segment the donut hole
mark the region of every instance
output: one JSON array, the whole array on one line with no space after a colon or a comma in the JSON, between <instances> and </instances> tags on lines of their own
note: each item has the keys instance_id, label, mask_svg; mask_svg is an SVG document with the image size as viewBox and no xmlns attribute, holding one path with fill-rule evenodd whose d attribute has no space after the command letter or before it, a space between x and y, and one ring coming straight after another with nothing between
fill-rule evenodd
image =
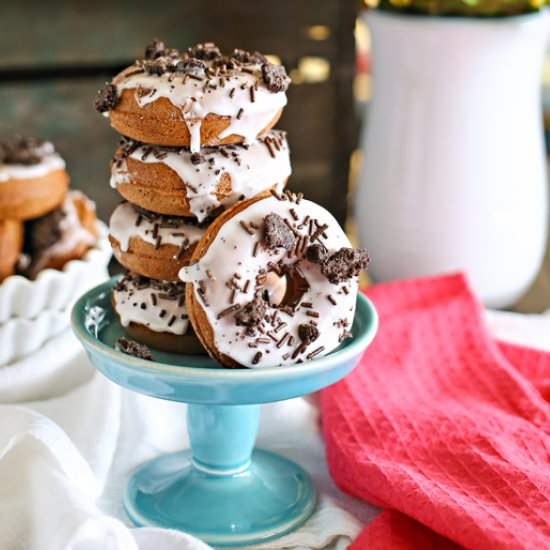
<instances>
[{"instance_id":1,"label":"donut hole","mask_svg":"<svg viewBox=\"0 0 550 550\"><path fill-rule=\"evenodd\" d=\"M289 266L281 276L272 271L267 274L263 284L262 296L272 307L285 307L296 308L300 303L303 296L309 288L309 284L299 269L294 266Z\"/></svg>"}]
</instances>

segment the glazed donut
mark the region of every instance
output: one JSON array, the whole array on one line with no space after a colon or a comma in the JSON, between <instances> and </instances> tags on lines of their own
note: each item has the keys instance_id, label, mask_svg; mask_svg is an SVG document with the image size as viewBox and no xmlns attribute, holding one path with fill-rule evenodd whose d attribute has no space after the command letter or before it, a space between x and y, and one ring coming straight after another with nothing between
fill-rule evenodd
<instances>
[{"instance_id":1,"label":"glazed donut","mask_svg":"<svg viewBox=\"0 0 550 550\"><path fill-rule=\"evenodd\" d=\"M112 127L123 135L146 143L169 146L189 146L192 152L198 152L201 146L248 142L267 131L276 124L287 101L286 92L290 81L283 66L270 63L263 55L236 50L231 56L224 56L214 44L199 45L184 52L165 48L162 42L154 42L146 48L145 57L123 71L99 93L95 108L109 117Z\"/></svg>"},{"instance_id":2,"label":"glazed donut","mask_svg":"<svg viewBox=\"0 0 550 550\"><path fill-rule=\"evenodd\" d=\"M79 191L70 191L61 206L36 219L30 220L25 223L25 242L23 252L18 260L17 269L18 273L33 279L44 269L61 269L68 261L81 258L89 248L93 246L97 239L95 204Z\"/></svg>"},{"instance_id":3,"label":"glazed donut","mask_svg":"<svg viewBox=\"0 0 550 550\"><path fill-rule=\"evenodd\" d=\"M213 221L206 230L191 259L191 264L180 271L180 278L187 282L186 299L188 314L197 335L211 356L224 366L259 368L293 364L325 355L336 348L349 334L354 316L359 272L369 264L367 250L353 249L344 232L330 213L318 205L288 192L281 195L267 192L253 199L238 203Z\"/></svg>"},{"instance_id":4,"label":"glazed donut","mask_svg":"<svg viewBox=\"0 0 550 550\"><path fill-rule=\"evenodd\" d=\"M241 144L202 148L200 153L192 153L186 148L170 148L146 145L132 140L123 140L115 155L111 167L111 186L130 202L143 208L160 214L195 217L200 221L244 198L250 198L271 187L281 192L291 172L289 150L284 132L272 130L266 136L253 140L249 145Z\"/></svg>"},{"instance_id":5,"label":"glazed donut","mask_svg":"<svg viewBox=\"0 0 550 550\"><path fill-rule=\"evenodd\" d=\"M112 304L121 324L129 335L139 342L156 349L173 353L192 354L205 354L206 352L195 335L188 318L185 306L185 284L163 281L159 281L128 273L117 282L113 289Z\"/></svg>"},{"instance_id":6,"label":"glazed donut","mask_svg":"<svg viewBox=\"0 0 550 550\"><path fill-rule=\"evenodd\" d=\"M109 239L116 259L128 270L153 279L169 281L178 281L178 272L180 268L188 263L193 249L205 230L194 221L188 218L162 216L136 207L130 203L124 202L113 211L110 221L109 232Z\"/></svg>"},{"instance_id":7,"label":"glazed donut","mask_svg":"<svg viewBox=\"0 0 550 550\"><path fill-rule=\"evenodd\" d=\"M0 283L7 277L15 273L15 267L21 252L23 244L23 223L13 220L4 220L0 222Z\"/></svg>"},{"instance_id":8,"label":"glazed donut","mask_svg":"<svg viewBox=\"0 0 550 550\"><path fill-rule=\"evenodd\" d=\"M65 164L62 158L56 153L52 144L31 138L23 138L11 143L0 144L0 219L10 219L25 220L41 216L60 205L63 201L69 184L69 178L65 170Z\"/></svg>"}]
</instances>

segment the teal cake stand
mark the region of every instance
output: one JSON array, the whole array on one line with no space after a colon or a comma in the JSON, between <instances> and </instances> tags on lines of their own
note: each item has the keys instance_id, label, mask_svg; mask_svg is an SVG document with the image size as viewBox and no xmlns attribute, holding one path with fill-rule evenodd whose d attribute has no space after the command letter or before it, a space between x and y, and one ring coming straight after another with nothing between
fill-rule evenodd
<instances>
[{"instance_id":1,"label":"teal cake stand","mask_svg":"<svg viewBox=\"0 0 550 550\"><path fill-rule=\"evenodd\" d=\"M358 296L356 317L350 338L337 350L324 357L294 366L258 369L222 369L209 357L177 355L153 351L155 362L147 361L123 354L115 349L115 341L125 333L112 312L111 291L115 278L84 294L75 305L72 314L72 326L94 366L113 382L131 390L155 397L189 404L186 420L192 449L161 456L142 465L130 477L124 498L124 506L129 517L137 526L153 526L185 531L216 547L235 547L259 543L284 535L304 523L315 510L316 492L308 475L300 466L277 454L254 448L259 418L259 404L289 399L316 391L336 382L353 369L376 333L377 315L371 303L362 295Z\"/></svg>"}]
</instances>

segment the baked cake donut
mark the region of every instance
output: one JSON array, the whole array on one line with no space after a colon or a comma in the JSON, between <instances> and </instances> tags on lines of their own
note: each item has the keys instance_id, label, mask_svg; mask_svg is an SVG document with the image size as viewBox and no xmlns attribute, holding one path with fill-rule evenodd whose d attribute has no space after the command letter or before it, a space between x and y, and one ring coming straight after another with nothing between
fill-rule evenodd
<instances>
[{"instance_id":1,"label":"baked cake donut","mask_svg":"<svg viewBox=\"0 0 550 550\"><path fill-rule=\"evenodd\" d=\"M22 222L14 220L2 220L0 223L0 283L7 277L15 273L15 267L22 250L23 242L23 226Z\"/></svg>"},{"instance_id":2,"label":"baked cake donut","mask_svg":"<svg viewBox=\"0 0 550 550\"><path fill-rule=\"evenodd\" d=\"M95 204L79 191L70 191L61 206L38 218L26 222L24 226L25 240L23 251L17 262L17 272L29 278L34 279L42 269L61 269L68 261L81 258L88 249L94 245L97 239Z\"/></svg>"},{"instance_id":3,"label":"baked cake donut","mask_svg":"<svg viewBox=\"0 0 550 550\"><path fill-rule=\"evenodd\" d=\"M188 148L172 148L147 145L131 140L123 140L116 152L111 167L111 185L126 199L136 205L161 214L196 217L200 221L244 198L250 198L271 187L281 192L291 172L288 143L284 132L272 130L264 136L253 140L248 144L238 144L202 148L200 153L191 153Z\"/></svg>"},{"instance_id":4,"label":"baked cake donut","mask_svg":"<svg viewBox=\"0 0 550 550\"><path fill-rule=\"evenodd\" d=\"M349 334L355 311L359 272L367 266L369 259L366 249L352 249L346 235L332 215L321 206L288 192L282 195L267 192L253 199L238 203L213 221L198 244L191 258L191 264L180 271L180 278L188 283L186 290L187 312L197 335L211 356L224 366L259 368L293 364L325 355L336 348Z\"/></svg>"},{"instance_id":5,"label":"baked cake donut","mask_svg":"<svg viewBox=\"0 0 550 550\"><path fill-rule=\"evenodd\" d=\"M114 310L126 332L134 339L153 348L173 353L202 354L206 353L196 336L189 321L185 306L185 287L184 283L160 281L128 273L117 282L113 289L112 301Z\"/></svg>"},{"instance_id":6,"label":"baked cake donut","mask_svg":"<svg viewBox=\"0 0 550 550\"><path fill-rule=\"evenodd\" d=\"M212 43L200 44L183 52L166 48L162 42L155 41L146 48L145 57L123 71L101 90L96 101L97 110L107 115L113 128L123 135L146 143L169 146L189 146L192 152L198 152L201 146L248 142L267 131L276 124L287 101L285 92L290 82L284 67L269 62L262 54L235 50L232 55L226 56Z\"/></svg>"},{"instance_id":7,"label":"baked cake donut","mask_svg":"<svg viewBox=\"0 0 550 550\"><path fill-rule=\"evenodd\" d=\"M182 266L187 265L196 244L204 232L204 228L189 218L163 216L139 208L128 202L123 202L113 212L110 220L109 231L109 239L116 259L128 270L150 278L167 281L178 281L178 272Z\"/></svg>"},{"instance_id":8,"label":"baked cake donut","mask_svg":"<svg viewBox=\"0 0 550 550\"><path fill-rule=\"evenodd\" d=\"M69 183L69 178L65 170L65 164L62 158L56 153L52 144L32 138L20 138L12 143L6 143L0 144L0 219L7 219L26 220L40 216L57 207L63 202Z\"/></svg>"}]
</instances>

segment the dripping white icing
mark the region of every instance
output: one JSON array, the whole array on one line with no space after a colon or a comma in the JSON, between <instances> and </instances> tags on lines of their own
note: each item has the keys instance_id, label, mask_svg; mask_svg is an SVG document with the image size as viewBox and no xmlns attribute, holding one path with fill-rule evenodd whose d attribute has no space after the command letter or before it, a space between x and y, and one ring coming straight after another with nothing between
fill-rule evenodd
<instances>
[{"instance_id":1,"label":"dripping white icing","mask_svg":"<svg viewBox=\"0 0 550 550\"><path fill-rule=\"evenodd\" d=\"M112 292L115 304L115 309L119 316L122 326L127 327L132 322L143 325L155 332L166 332L178 335L184 335L190 326L185 306L180 300L163 298L166 294L162 289L154 288L154 283L149 286L137 285L132 279L124 278L121 284L116 285ZM180 282L181 292L184 293L184 287ZM168 283L158 282L162 285Z\"/></svg>"},{"instance_id":2,"label":"dripping white icing","mask_svg":"<svg viewBox=\"0 0 550 550\"><path fill-rule=\"evenodd\" d=\"M128 156L132 159L146 163L162 163L172 169L182 181L189 184L185 191L191 213L201 222L221 205L227 208L243 198L249 198L275 185L279 191L291 173L288 143L281 132L271 131L263 138L254 140L247 146L237 145L221 146L217 148L203 148L201 152L204 161L196 165L191 162L191 151L183 149L158 148L163 154L160 159L153 153L145 154L149 147L145 144L137 148ZM121 183L132 182L124 159L112 165L111 185L114 189ZM231 177L231 193L219 200L216 194L217 186L224 172ZM273 156L265 142L266 138L272 144L277 140L278 149L272 145ZM219 153L222 148L226 156Z\"/></svg>"},{"instance_id":3,"label":"dripping white icing","mask_svg":"<svg viewBox=\"0 0 550 550\"><path fill-rule=\"evenodd\" d=\"M163 97L181 110L182 120L186 121L191 137L191 150L196 153L200 148L200 122L209 114L226 117L230 117L230 123L217 137L222 138L235 134L243 137L246 143L252 142L271 121L280 109L287 104L286 92L271 92L263 85L257 84L261 69L259 64L251 64L246 67L255 74L240 72L211 77L206 81L201 81L182 75L176 76L172 73L153 75L142 73L126 76L122 73L112 81L116 86L119 94L126 89L135 90L135 97L140 108ZM249 91L252 86L254 92Z\"/></svg>"},{"instance_id":4,"label":"dripping white icing","mask_svg":"<svg viewBox=\"0 0 550 550\"><path fill-rule=\"evenodd\" d=\"M32 165L14 164L4 164L0 161L0 182L4 182L15 179L30 179L42 177L56 170L65 169L65 162L55 151L53 146L50 142L46 142L36 149L36 153L41 156L41 161L37 164Z\"/></svg>"},{"instance_id":5,"label":"dripping white icing","mask_svg":"<svg viewBox=\"0 0 550 550\"><path fill-rule=\"evenodd\" d=\"M269 343L259 343L255 349L248 346L256 338L245 335L247 327L236 326L234 314L223 315L219 318L220 313L231 304L231 290L226 283L233 278L235 273L241 275L236 284L244 290L247 279L251 281L246 291L237 291L234 303L242 307L253 299L255 290L254 282L261 268L268 269L268 262L290 264L297 262L295 257L288 257L285 249L268 250L259 244L253 256L255 242L261 242L265 215L274 212L293 223L300 236L308 235L309 223L299 226L307 216L318 221L320 225L329 224L325 232L327 238L321 237L321 241L331 253L343 247L351 247L349 240L337 222L330 213L315 203L303 200L298 204L271 197L256 202L227 221L221 228L205 254L198 263L181 269L179 274L181 281L192 282L195 295L201 304L213 329L216 348L242 365L253 368L258 368L291 364L307 359L308 354L323 346L315 357L323 356L338 347L343 333L350 328L353 321L358 286L357 277L338 284L331 284L321 272L319 266L304 260L300 261L300 268L309 285L299 303L312 303L312 308L298 307L293 316L268 306L267 315L279 312L280 321L288 324L274 334L277 340L289 333L282 346L277 347L277 342L268 337ZM308 346L305 352L294 358L290 356L300 343L298 325L317 321L320 337ZM240 223L252 224L258 227L250 236ZM198 282L202 280L209 306L202 300ZM266 333L275 331L277 327L264 320L263 327ZM262 357L256 365L252 360L258 352L262 352ZM319 317L312 317L306 313L311 309L319 313ZM293 221L291 208L299 218L298 222ZM278 288L268 288L271 293L278 295ZM273 281L268 281L268 287L273 287Z\"/></svg>"},{"instance_id":6,"label":"dripping white icing","mask_svg":"<svg viewBox=\"0 0 550 550\"><path fill-rule=\"evenodd\" d=\"M120 245L122 251L127 251L130 239L133 237L137 237L150 244L155 245L156 241L154 229L156 223L144 216L140 216L139 212L129 203L125 202L116 207L111 216L109 227L110 235L116 239ZM188 241L189 245L197 243L205 230L192 223L186 223L180 218L181 224L176 227L159 227L157 235L161 238L160 245L171 244L180 247L183 243ZM171 220L179 219L170 217ZM139 217L142 220L138 224Z\"/></svg>"}]
</instances>

